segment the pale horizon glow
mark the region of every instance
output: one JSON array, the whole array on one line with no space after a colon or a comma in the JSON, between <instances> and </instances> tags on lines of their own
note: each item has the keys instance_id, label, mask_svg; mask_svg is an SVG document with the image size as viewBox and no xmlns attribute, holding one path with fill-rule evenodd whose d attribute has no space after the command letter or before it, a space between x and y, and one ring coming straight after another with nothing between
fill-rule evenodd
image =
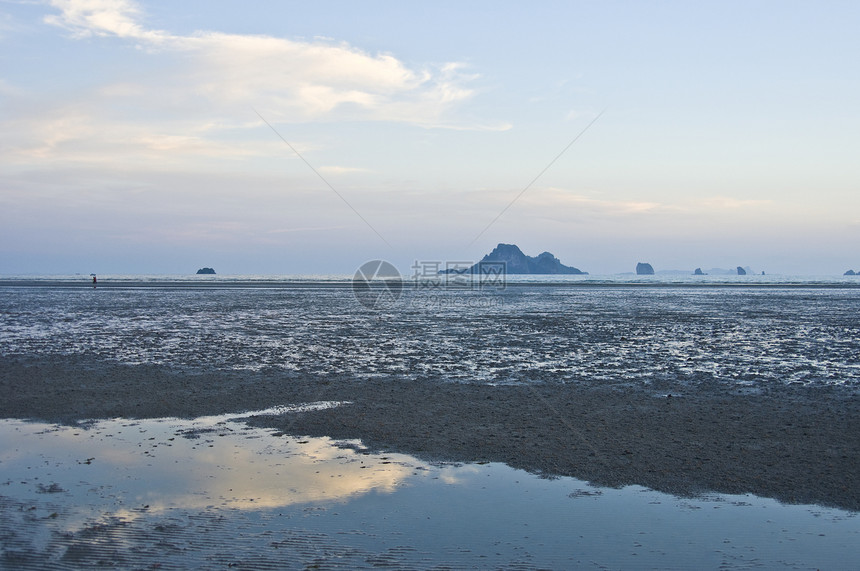
<instances>
[{"instance_id":1,"label":"pale horizon glow","mask_svg":"<svg viewBox=\"0 0 860 571\"><path fill-rule=\"evenodd\" d=\"M50 0L0 2L0 274L184 274L208 265L221 274L350 274L367 259L388 259L404 272L416 261L478 260L500 243L516 243L528 256L550 251L565 263L596 275L633 271L636 262L650 262L658 271L748 267L774 274L829 275L860 269L860 161L860 80L855 73L860 9L848 2L542 2L534 4L484 1L427 5L332 1L295 5L261 1L248 7L221 1ZM493 223L506 206L604 109L605 114ZM259 119L264 116L313 170Z\"/></svg>"}]
</instances>

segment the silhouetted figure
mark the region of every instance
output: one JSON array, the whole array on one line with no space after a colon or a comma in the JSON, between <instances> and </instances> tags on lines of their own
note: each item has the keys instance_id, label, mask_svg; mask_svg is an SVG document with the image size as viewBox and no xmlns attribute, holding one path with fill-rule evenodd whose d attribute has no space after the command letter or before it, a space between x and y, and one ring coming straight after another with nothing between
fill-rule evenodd
<instances>
[{"instance_id":1,"label":"silhouetted figure","mask_svg":"<svg viewBox=\"0 0 860 571\"><path fill-rule=\"evenodd\" d=\"M92 277L92 282L94 290L97 286L97 278L94 274Z\"/></svg>"}]
</instances>

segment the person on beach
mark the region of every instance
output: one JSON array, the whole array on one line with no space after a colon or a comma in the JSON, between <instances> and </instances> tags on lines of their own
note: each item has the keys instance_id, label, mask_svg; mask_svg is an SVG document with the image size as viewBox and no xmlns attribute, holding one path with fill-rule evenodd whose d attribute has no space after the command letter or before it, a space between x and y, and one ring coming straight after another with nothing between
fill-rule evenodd
<instances>
[{"instance_id":1,"label":"person on beach","mask_svg":"<svg viewBox=\"0 0 860 571\"><path fill-rule=\"evenodd\" d=\"M93 288L96 288L97 286L97 278L95 274L94 276L93 274L92 279Z\"/></svg>"}]
</instances>

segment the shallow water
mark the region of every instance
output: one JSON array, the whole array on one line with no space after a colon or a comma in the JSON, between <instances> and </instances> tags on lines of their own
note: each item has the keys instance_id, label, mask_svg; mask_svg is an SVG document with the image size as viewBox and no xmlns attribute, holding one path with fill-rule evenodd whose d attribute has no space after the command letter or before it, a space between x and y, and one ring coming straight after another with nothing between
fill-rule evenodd
<instances>
[{"instance_id":1,"label":"shallow water","mask_svg":"<svg viewBox=\"0 0 860 571\"><path fill-rule=\"evenodd\" d=\"M693 499L677 498L638 487L604 490L570 478L545 479L498 464L432 465L401 454L369 454L358 442L281 436L243 424L237 415L193 419L103 420L72 427L11 420L0 421L0 564L23 569L58 569L105 565L121 568L352 568L490 568L513 569L566 568L848 568L857 563L860 523L856 513L810 506L786 505L750 496L709 496ZM315 406L350 406L346 403L319 403Z\"/></svg>"},{"instance_id":2,"label":"shallow water","mask_svg":"<svg viewBox=\"0 0 860 571\"><path fill-rule=\"evenodd\" d=\"M499 290L474 291L406 289L397 303L380 311L369 310L357 302L350 287L304 286L235 287L230 281L208 288L162 286L101 288L37 287L0 287L0 354L8 356L48 355L81 356L129 364L160 364L179 369L260 370L286 371L309 377L344 376L433 377L457 382L502 384L545 382L681 386L673 390L718 383L760 390L775 384L840 387L855 392L860 385L860 289L836 287L782 287L772 282L768 287L674 286L520 286Z\"/></svg>"}]
</instances>

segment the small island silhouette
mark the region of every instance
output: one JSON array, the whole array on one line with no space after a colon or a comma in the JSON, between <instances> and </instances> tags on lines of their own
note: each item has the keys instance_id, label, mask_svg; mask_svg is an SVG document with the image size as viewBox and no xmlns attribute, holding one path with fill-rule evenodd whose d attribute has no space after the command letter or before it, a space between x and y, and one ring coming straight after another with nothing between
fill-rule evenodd
<instances>
[{"instance_id":1,"label":"small island silhouette","mask_svg":"<svg viewBox=\"0 0 860 571\"><path fill-rule=\"evenodd\" d=\"M216 273L214 269L210 267L204 267L197 270L196 274L214 274Z\"/></svg>"},{"instance_id":2,"label":"small island silhouette","mask_svg":"<svg viewBox=\"0 0 860 571\"><path fill-rule=\"evenodd\" d=\"M651 275L655 274L653 266L649 263L638 262L636 268L636 275Z\"/></svg>"}]
</instances>

